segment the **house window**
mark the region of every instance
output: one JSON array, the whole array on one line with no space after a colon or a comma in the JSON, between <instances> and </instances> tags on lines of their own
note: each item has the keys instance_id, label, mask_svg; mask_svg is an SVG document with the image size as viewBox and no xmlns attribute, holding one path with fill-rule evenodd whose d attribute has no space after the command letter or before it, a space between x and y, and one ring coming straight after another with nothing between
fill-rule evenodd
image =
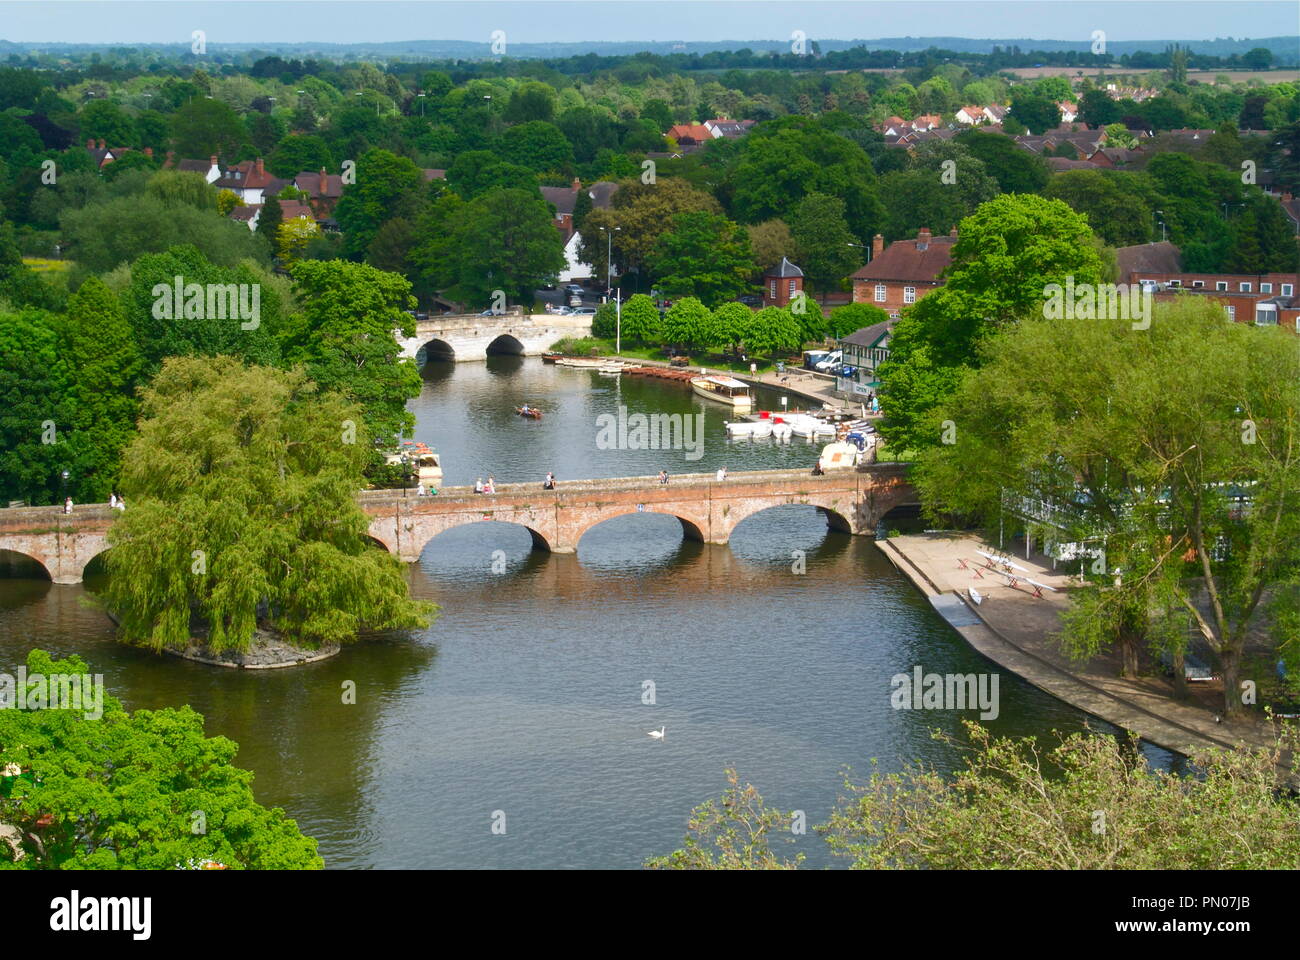
<instances>
[{"instance_id":1,"label":"house window","mask_svg":"<svg viewBox=\"0 0 1300 960\"><path fill-rule=\"evenodd\" d=\"M1270 282L1262 282L1260 285L1260 293L1272 293L1273 288L1273 284Z\"/></svg>"},{"instance_id":2,"label":"house window","mask_svg":"<svg viewBox=\"0 0 1300 960\"><path fill-rule=\"evenodd\" d=\"M1235 322L1235 307L1230 305L1225 307L1226 315L1229 320Z\"/></svg>"},{"instance_id":3,"label":"house window","mask_svg":"<svg viewBox=\"0 0 1300 960\"><path fill-rule=\"evenodd\" d=\"M1239 292L1245 292L1247 293L1252 292L1252 284L1248 282L1239 282Z\"/></svg>"},{"instance_id":4,"label":"house window","mask_svg":"<svg viewBox=\"0 0 1300 960\"><path fill-rule=\"evenodd\" d=\"M1174 279L1168 281L1168 286L1173 287L1181 287L1181 280Z\"/></svg>"},{"instance_id":5,"label":"house window","mask_svg":"<svg viewBox=\"0 0 1300 960\"><path fill-rule=\"evenodd\" d=\"M770 290L769 299L776 300L777 296L777 280L772 280L770 284Z\"/></svg>"},{"instance_id":6,"label":"house window","mask_svg":"<svg viewBox=\"0 0 1300 960\"><path fill-rule=\"evenodd\" d=\"M1256 306L1255 319L1255 324L1259 326L1273 325L1277 325L1277 318L1276 307L1272 304L1259 304Z\"/></svg>"},{"instance_id":7,"label":"house window","mask_svg":"<svg viewBox=\"0 0 1300 960\"><path fill-rule=\"evenodd\" d=\"M1227 291L1227 281L1216 281L1215 288L1218 291Z\"/></svg>"},{"instance_id":8,"label":"house window","mask_svg":"<svg viewBox=\"0 0 1300 960\"><path fill-rule=\"evenodd\" d=\"M789 298L793 298L796 293L796 281L791 279L788 284L788 294Z\"/></svg>"},{"instance_id":9,"label":"house window","mask_svg":"<svg viewBox=\"0 0 1300 960\"><path fill-rule=\"evenodd\" d=\"M1194 280L1193 283L1193 288L1204 288L1204 281L1200 280Z\"/></svg>"},{"instance_id":10,"label":"house window","mask_svg":"<svg viewBox=\"0 0 1300 960\"><path fill-rule=\"evenodd\" d=\"M911 304L915 302L916 298L916 288L914 287L908 286L904 288L904 294L903 299L905 304Z\"/></svg>"},{"instance_id":11,"label":"house window","mask_svg":"<svg viewBox=\"0 0 1300 960\"><path fill-rule=\"evenodd\" d=\"M876 284L874 291L874 298L875 302L882 303L886 301L886 285L882 284Z\"/></svg>"},{"instance_id":12,"label":"house window","mask_svg":"<svg viewBox=\"0 0 1300 960\"><path fill-rule=\"evenodd\" d=\"M1282 284L1280 290L1281 296L1291 296L1293 291L1293 284Z\"/></svg>"}]
</instances>

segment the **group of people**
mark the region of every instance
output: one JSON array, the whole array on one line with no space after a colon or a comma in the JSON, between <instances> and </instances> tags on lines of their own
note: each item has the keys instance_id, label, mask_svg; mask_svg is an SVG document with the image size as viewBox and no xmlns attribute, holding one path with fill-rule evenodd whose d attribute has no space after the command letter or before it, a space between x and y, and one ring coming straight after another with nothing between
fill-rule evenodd
<instances>
[{"instance_id":1,"label":"group of people","mask_svg":"<svg viewBox=\"0 0 1300 960\"><path fill-rule=\"evenodd\" d=\"M474 492L484 494L495 494L495 484L494 477L488 476L486 483L481 477L476 479L474 486Z\"/></svg>"},{"instance_id":2,"label":"group of people","mask_svg":"<svg viewBox=\"0 0 1300 960\"><path fill-rule=\"evenodd\" d=\"M125 511L125 500L114 492L110 496L109 507L121 511Z\"/></svg>"},{"instance_id":3,"label":"group of people","mask_svg":"<svg viewBox=\"0 0 1300 960\"><path fill-rule=\"evenodd\" d=\"M543 483L543 489L548 490L556 490L556 479L553 472L548 472Z\"/></svg>"},{"instance_id":4,"label":"group of people","mask_svg":"<svg viewBox=\"0 0 1300 960\"><path fill-rule=\"evenodd\" d=\"M427 489L422 479L417 483L417 496L421 497L428 496L435 496L438 494L438 490L431 484Z\"/></svg>"}]
</instances>

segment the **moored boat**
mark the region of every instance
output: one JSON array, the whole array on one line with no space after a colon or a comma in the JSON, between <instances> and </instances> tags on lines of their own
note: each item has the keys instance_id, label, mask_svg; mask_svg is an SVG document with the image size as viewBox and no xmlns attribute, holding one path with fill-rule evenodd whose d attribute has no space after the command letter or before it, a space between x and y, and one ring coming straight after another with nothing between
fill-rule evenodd
<instances>
[{"instance_id":1,"label":"moored boat","mask_svg":"<svg viewBox=\"0 0 1300 960\"><path fill-rule=\"evenodd\" d=\"M695 393L704 398L727 404L738 409L747 409L753 404L748 385L736 379L722 375L709 375L692 378L690 382Z\"/></svg>"},{"instance_id":2,"label":"moored boat","mask_svg":"<svg viewBox=\"0 0 1300 960\"><path fill-rule=\"evenodd\" d=\"M542 412L535 407L519 407L515 409L516 414L522 417L536 419L542 419Z\"/></svg>"},{"instance_id":3,"label":"moored boat","mask_svg":"<svg viewBox=\"0 0 1300 960\"><path fill-rule=\"evenodd\" d=\"M439 456L436 451L422 442L404 441L396 453L390 454L385 458L388 464L409 463L414 469L414 479L429 485L435 485L441 483L443 476Z\"/></svg>"}]
</instances>

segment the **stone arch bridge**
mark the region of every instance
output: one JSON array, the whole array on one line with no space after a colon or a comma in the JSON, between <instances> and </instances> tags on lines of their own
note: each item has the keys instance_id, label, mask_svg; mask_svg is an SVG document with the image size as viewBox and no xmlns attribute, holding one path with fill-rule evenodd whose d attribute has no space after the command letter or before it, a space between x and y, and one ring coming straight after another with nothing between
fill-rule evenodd
<instances>
[{"instance_id":1,"label":"stone arch bridge","mask_svg":"<svg viewBox=\"0 0 1300 960\"><path fill-rule=\"evenodd\" d=\"M713 544L726 544L739 522L765 509L786 504L806 504L819 508L835 531L872 536L882 518L895 507L915 505L916 493L907 478L907 464L878 464L814 477L806 470L739 472L717 482L713 474L676 475L664 486L654 476L562 482L556 491L542 491L540 482L501 485L495 495L474 494L469 487L444 487L436 497L416 497L413 491L368 491L358 494L359 505L371 516L369 536L405 562L417 561L428 542L447 529L485 520L518 524L528 529L536 549L571 554L586 531L612 517L641 512L665 514L680 520L685 537ZM79 583L89 562L108 548L107 532L117 513L104 505L79 506L66 516L60 507L13 508L0 510L0 549L25 555L40 563L56 583Z\"/></svg>"},{"instance_id":2,"label":"stone arch bridge","mask_svg":"<svg viewBox=\"0 0 1300 960\"><path fill-rule=\"evenodd\" d=\"M483 360L491 353L536 356L548 350L556 341L568 337L585 337L591 334L591 316L568 316L552 314L525 314L519 312L495 316L485 316L476 314L434 316L416 321L416 336L408 338L398 333L397 338L403 356L416 359L421 350L425 350L425 355L458 361Z\"/></svg>"}]
</instances>

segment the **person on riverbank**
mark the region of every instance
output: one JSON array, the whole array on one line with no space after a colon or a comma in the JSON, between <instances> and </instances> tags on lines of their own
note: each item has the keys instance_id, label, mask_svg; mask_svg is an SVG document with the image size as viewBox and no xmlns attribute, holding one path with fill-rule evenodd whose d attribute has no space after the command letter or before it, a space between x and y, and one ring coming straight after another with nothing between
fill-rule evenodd
<instances>
[{"instance_id":1,"label":"person on riverbank","mask_svg":"<svg viewBox=\"0 0 1300 960\"><path fill-rule=\"evenodd\" d=\"M71 497L65 497L64 511L63 509L64 514L71 514L73 511L73 502Z\"/></svg>"},{"instance_id":2,"label":"person on riverbank","mask_svg":"<svg viewBox=\"0 0 1300 960\"><path fill-rule=\"evenodd\" d=\"M417 483L417 497L424 497L426 494L426 490L422 480Z\"/></svg>"},{"instance_id":3,"label":"person on riverbank","mask_svg":"<svg viewBox=\"0 0 1300 960\"><path fill-rule=\"evenodd\" d=\"M667 485L669 481L669 476L666 470L661 470L658 477L658 480L661 485Z\"/></svg>"},{"instance_id":4,"label":"person on riverbank","mask_svg":"<svg viewBox=\"0 0 1300 960\"><path fill-rule=\"evenodd\" d=\"M727 477L727 468L724 466L719 468L716 474L716 481L719 482L725 481Z\"/></svg>"},{"instance_id":5,"label":"person on riverbank","mask_svg":"<svg viewBox=\"0 0 1300 960\"><path fill-rule=\"evenodd\" d=\"M116 493L112 492L110 495L109 505L111 509L116 509L118 500Z\"/></svg>"},{"instance_id":6,"label":"person on riverbank","mask_svg":"<svg viewBox=\"0 0 1300 960\"><path fill-rule=\"evenodd\" d=\"M480 477L475 479L474 488L474 493L481 494L484 492L484 484L482 478Z\"/></svg>"},{"instance_id":7,"label":"person on riverbank","mask_svg":"<svg viewBox=\"0 0 1300 960\"><path fill-rule=\"evenodd\" d=\"M556 481L553 472L548 472L543 484L543 489L548 490L552 490L556 489Z\"/></svg>"},{"instance_id":8,"label":"person on riverbank","mask_svg":"<svg viewBox=\"0 0 1300 960\"><path fill-rule=\"evenodd\" d=\"M116 500L116 505L115 509L121 512L124 512L126 508L124 499L121 495L117 495Z\"/></svg>"},{"instance_id":9,"label":"person on riverbank","mask_svg":"<svg viewBox=\"0 0 1300 960\"><path fill-rule=\"evenodd\" d=\"M490 475L484 485L482 492L486 494L495 494L495 483L494 478Z\"/></svg>"}]
</instances>

